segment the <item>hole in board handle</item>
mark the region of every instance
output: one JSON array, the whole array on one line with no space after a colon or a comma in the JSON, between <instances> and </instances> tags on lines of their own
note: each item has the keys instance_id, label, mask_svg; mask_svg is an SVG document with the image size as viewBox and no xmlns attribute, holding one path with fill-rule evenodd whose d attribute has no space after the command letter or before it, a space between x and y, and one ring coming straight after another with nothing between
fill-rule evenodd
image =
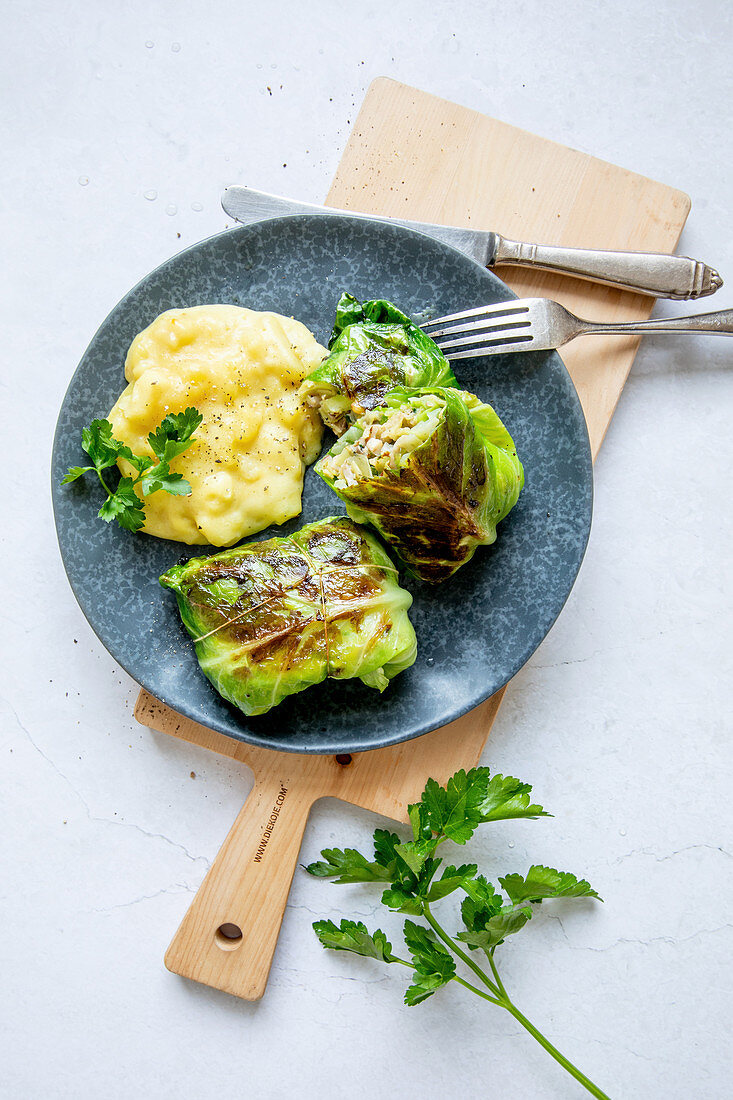
<instances>
[{"instance_id":1,"label":"hole in board handle","mask_svg":"<svg viewBox=\"0 0 733 1100\"><path fill-rule=\"evenodd\" d=\"M352 763L352 754L342 753L344 754L338 754L334 757L337 763L342 766L347 766Z\"/></svg>"},{"instance_id":2,"label":"hole in board handle","mask_svg":"<svg viewBox=\"0 0 733 1100\"><path fill-rule=\"evenodd\" d=\"M241 929L238 925L226 922L219 926L215 934L215 941L222 950L232 951L239 947L243 939L243 934Z\"/></svg>"}]
</instances>

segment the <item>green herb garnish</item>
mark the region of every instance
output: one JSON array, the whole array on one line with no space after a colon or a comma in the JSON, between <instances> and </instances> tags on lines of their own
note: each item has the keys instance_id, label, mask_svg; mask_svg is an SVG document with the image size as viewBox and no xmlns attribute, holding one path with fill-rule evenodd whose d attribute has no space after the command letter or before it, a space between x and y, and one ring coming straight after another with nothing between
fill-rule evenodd
<instances>
[{"instance_id":1,"label":"green herb garnish","mask_svg":"<svg viewBox=\"0 0 733 1100\"><path fill-rule=\"evenodd\" d=\"M170 462L187 449L191 443L191 437L203 420L202 415L192 406L181 413L168 414L155 431L148 436L148 442L155 457L134 455L130 448L113 437L111 423L105 419L96 419L82 431L82 448L90 457L92 466L72 466L62 480L62 484L72 483L88 472L95 471L108 497L98 511L98 516L108 522L115 520L123 529L138 531L144 524L144 498L159 490L163 490L173 495L191 495L191 485L181 474L170 470ZM121 476L116 487L111 489L102 472L115 466L120 457L128 461L138 473L135 477ZM142 497L135 491L139 487Z\"/></svg>"},{"instance_id":2,"label":"green herb garnish","mask_svg":"<svg viewBox=\"0 0 733 1100\"><path fill-rule=\"evenodd\" d=\"M375 831L373 860L352 849L325 849L322 858L305 869L314 876L332 879L335 883L380 882L388 885L381 902L391 910L425 919L427 926L406 918L403 932L409 960L396 956L383 930L368 931L363 923L343 919L338 927L332 920L318 920L312 925L323 947L351 952L387 963L403 964L413 972L404 998L406 1005L416 1005L434 994L441 987L453 981L493 1004L504 1008L591 1094L604 1100L609 1098L557 1050L512 1003L499 975L494 958L495 949L532 919L533 907L550 898L587 897L601 900L589 883L569 873L538 865L531 866L526 875L511 874L498 878L505 896L470 864L445 866L437 878L443 860L434 856L439 845L448 840L465 845L479 824L506 819L548 816L541 806L530 803L531 786L481 767L457 772L444 787L429 778L420 802L407 808L414 838L404 843L397 834L380 828ZM451 937L433 915L432 905L457 890L462 892L461 916L465 927ZM476 953L481 951L488 961L488 972L476 960ZM456 970L460 962L471 972L464 979Z\"/></svg>"}]
</instances>

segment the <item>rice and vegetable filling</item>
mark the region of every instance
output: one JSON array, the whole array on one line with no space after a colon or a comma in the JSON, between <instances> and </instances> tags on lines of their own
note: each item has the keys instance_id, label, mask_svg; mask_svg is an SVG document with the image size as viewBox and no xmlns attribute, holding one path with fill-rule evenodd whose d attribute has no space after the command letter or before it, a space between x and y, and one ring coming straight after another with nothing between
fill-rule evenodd
<instances>
[{"instance_id":1,"label":"rice and vegetable filling","mask_svg":"<svg viewBox=\"0 0 733 1100\"><path fill-rule=\"evenodd\" d=\"M339 488L354 486L362 478L370 478L400 464L400 460L424 444L441 422L444 405L440 398L433 394L427 394L389 412L385 420L383 407L366 412L357 422L363 430L358 439L347 445L338 453L329 455L323 464L323 471L333 478Z\"/></svg>"}]
</instances>

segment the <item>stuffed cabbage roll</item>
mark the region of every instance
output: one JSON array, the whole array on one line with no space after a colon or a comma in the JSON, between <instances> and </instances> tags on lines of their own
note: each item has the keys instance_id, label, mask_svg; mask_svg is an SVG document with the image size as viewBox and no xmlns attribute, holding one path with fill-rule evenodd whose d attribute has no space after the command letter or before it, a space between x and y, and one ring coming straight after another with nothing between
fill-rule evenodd
<instances>
[{"instance_id":1,"label":"stuffed cabbage roll","mask_svg":"<svg viewBox=\"0 0 733 1100\"><path fill-rule=\"evenodd\" d=\"M384 405L365 412L314 468L345 502L348 513L355 521L371 523L398 554L411 573L432 583L444 580L472 557L477 545L494 543L497 525L516 503L524 482L523 469L510 435L493 409L473 395L454 389L421 390L398 388L385 397Z\"/></svg>"},{"instance_id":2,"label":"stuffed cabbage roll","mask_svg":"<svg viewBox=\"0 0 733 1100\"><path fill-rule=\"evenodd\" d=\"M416 661L416 637L407 613L413 597L399 586L396 568L376 538L344 517L319 520L288 536L248 544L172 567L160 579L160 584L175 591L182 620L193 640L201 669L219 693L247 715L263 714L288 696L330 677L341 679L359 677L366 685L383 691L391 679Z\"/></svg>"},{"instance_id":3,"label":"stuffed cabbage roll","mask_svg":"<svg viewBox=\"0 0 733 1100\"><path fill-rule=\"evenodd\" d=\"M360 301L344 293L337 306L336 320L329 342L330 355L304 381L300 393L318 408L325 423L340 436L359 415L380 405L389 391L399 385L411 387L444 387L457 385L450 365L436 344L399 309L387 300Z\"/></svg>"}]
</instances>

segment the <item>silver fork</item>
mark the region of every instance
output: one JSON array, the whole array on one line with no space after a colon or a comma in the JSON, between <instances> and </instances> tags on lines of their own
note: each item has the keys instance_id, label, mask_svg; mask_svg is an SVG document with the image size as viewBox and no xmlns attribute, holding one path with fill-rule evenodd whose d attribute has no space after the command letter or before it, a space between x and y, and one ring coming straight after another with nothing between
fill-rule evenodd
<instances>
[{"instance_id":1,"label":"silver fork","mask_svg":"<svg viewBox=\"0 0 733 1100\"><path fill-rule=\"evenodd\" d=\"M454 359L558 348L580 335L593 334L631 335L664 332L711 333L721 335L733 335L733 309L687 316L634 322L596 323L578 318L560 304L550 299L528 298L468 310L423 322L421 328L437 343L448 359Z\"/></svg>"}]
</instances>

